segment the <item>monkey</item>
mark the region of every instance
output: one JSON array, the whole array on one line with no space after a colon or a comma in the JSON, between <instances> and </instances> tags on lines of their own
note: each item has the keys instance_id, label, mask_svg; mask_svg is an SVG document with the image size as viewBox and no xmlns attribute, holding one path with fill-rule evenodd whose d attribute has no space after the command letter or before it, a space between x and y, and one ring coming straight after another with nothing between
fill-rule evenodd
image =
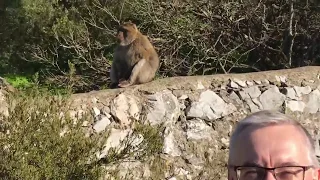
<instances>
[{"instance_id":1,"label":"monkey","mask_svg":"<svg viewBox=\"0 0 320 180\"><path fill-rule=\"evenodd\" d=\"M110 75L111 83L110 87L114 88L118 87L123 88L134 85L139 84L143 84L149 82L153 80L159 68L160 62L158 54L153 46L147 37L140 32L135 23L130 22L125 22L119 26L116 36L119 42L118 46L115 48L113 61L111 66Z\"/></svg>"}]
</instances>

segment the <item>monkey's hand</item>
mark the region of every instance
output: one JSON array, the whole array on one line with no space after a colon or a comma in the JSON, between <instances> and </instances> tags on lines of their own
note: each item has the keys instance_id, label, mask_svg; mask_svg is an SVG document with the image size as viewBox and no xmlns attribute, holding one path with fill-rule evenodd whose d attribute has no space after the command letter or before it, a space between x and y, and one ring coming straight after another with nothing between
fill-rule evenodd
<instances>
[{"instance_id":1,"label":"monkey's hand","mask_svg":"<svg viewBox=\"0 0 320 180\"><path fill-rule=\"evenodd\" d=\"M119 81L119 83L124 82L122 81L127 81L123 78L122 77Z\"/></svg>"},{"instance_id":2,"label":"monkey's hand","mask_svg":"<svg viewBox=\"0 0 320 180\"><path fill-rule=\"evenodd\" d=\"M129 81L125 80L123 81L122 81L117 85L120 87L124 88L130 86L131 84Z\"/></svg>"}]
</instances>

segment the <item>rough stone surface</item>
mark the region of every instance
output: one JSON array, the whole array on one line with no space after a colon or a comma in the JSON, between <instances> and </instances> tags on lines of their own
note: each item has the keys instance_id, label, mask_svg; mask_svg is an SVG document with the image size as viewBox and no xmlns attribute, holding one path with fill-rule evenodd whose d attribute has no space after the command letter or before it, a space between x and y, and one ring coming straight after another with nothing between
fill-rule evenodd
<instances>
[{"instance_id":1,"label":"rough stone surface","mask_svg":"<svg viewBox=\"0 0 320 180\"><path fill-rule=\"evenodd\" d=\"M294 100L299 100L299 97L297 97L297 94L294 88L290 87L286 87L285 90L286 88L286 96L291 99Z\"/></svg>"},{"instance_id":2,"label":"rough stone surface","mask_svg":"<svg viewBox=\"0 0 320 180\"><path fill-rule=\"evenodd\" d=\"M259 99L263 107L263 109L268 110L279 110L282 105L284 102L286 97L284 94L280 93L279 89L277 86L273 86L269 88L269 89L262 93Z\"/></svg>"},{"instance_id":3,"label":"rough stone surface","mask_svg":"<svg viewBox=\"0 0 320 180\"><path fill-rule=\"evenodd\" d=\"M211 121L221 117L229 114L236 110L236 108L234 105L225 103L223 99L216 94L215 92L208 90L201 93L200 98L198 102L193 102L187 114L187 117L195 118L199 118Z\"/></svg>"},{"instance_id":4,"label":"rough stone surface","mask_svg":"<svg viewBox=\"0 0 320 180\"><path fill-rule=\"evenodd\" d=\"M9 116L9 113L8 104L6 100L5 94L3 90L0 90L0 105L1 103L0 110L0 114L1 114L7 117Z\"/></svg>"},{"instance_id":5,"label":"rough stone surface","mask_svg":"<svg viewBox=\"0 0 320 180\"><path fill-rule=\"evenodd\" d=\"M156 94L148 96L150 106L149 107L148 113L147 115L147 119L151 125L157 125L161 123L175 123L177 120L180 114L180 105L177 98L169 91L167 89L166 91L155 93Z\"/></svg>"},{"instance_id":6,"label":"rough stone surface","mask_svg":"<svg viewBox=\"0 0 320 180\"><path fill-rule=\"evenodd\" d=\"M245 88L244 87L243 91L240 91L240 95L242 99L256 98L260 96L261 94L261 92L259 88L257 87L259 86L251 86L253 87Z\"/></svg>"},{"instance_id":7,"label":"rough stone surface","mask_svg":"<svg viewBox=\"0 0 320 180\"><path fill-rule=\"evenodd\" d=\"M123 94L120 94L119 96L114 99L110 109L111 109L111 114L115 116L122 126L128 126L131 122L131 118L138 119L139 119L140 115L140 111L135 99L130 96L127 96Z\"/></svg>"},{"instance_id":8,"label":"rough stone surface","mask_svg":"<svg viewBox=\"0 0 320 180\"><path fill-rule=\"evenodd\" d=\"M306 106L306 104L304 102L300 101L290 100L292 101L287 101L286 103L286 107L290 109L290 110L294 112L295 111L303 112Z\"/></svg>"},{"instance_id":9,"label":"rough stone surface","mask_svg":"<svg viewBox=\"0 0 320 180\"><path fill-rule=\"evenodd\" d=\"M245 100L250 109L250 112L256 112L260 110L262 105L261 106L261 102L260 104L257 99L247 99Z\"/></svg>"},{"instance_id":10,"label":"rough stone surface","mask_svg":"<svg viewBox=\"0 0 320 180\"><path fill-rule=\"evenodd\" d=\"M282 76L275 76L276 80L279 82L285 83L287 78L288 77Z\"/></svg>"},{"instance_id":11,"label":"rough stone surface","mask_svg":"<svg viewBox=\"0 0 320 180\"><path fill-rule=\"evenodd\" d=\"M111 124L111 122L108 117L104 116L102 118L93 125L93 129L98 133L99 133L106 129L107 126Z\"/></svg>"},{"instance_id":12,"label":"rough stone surface","mask_svg":"<svg viewBox=\"0 0 320 180\"><path fill-rule=\"evenodd\" d=\"M295 90L298 97L302 97L300 96L305 95L311 93L312 90L310 86L302 87L294 86L294 90Z\"/></svg>"},{"instance_id":13,"label":"rough stone surface","mask_svg":"<svg viewBox=\"0 0 320 180\"><path fill-rule=\"evenodd\" d=\"M159 133L164 140L159 152L144 162L136 160L125 162L120 162L115 165L106 166L110 177L113 170L123 179L201 179L226 180L227 176L226 166L230 135L239 121L250 113L266 109L274 109L283 111L294 117L309 131L312 136L317 138L315 142L317 155L320 156L319 140L320 128L320 81L318 77L320 66L291 69L243 74L225 74L208 76L176 77L157 80L146 84L123 88L83 94L76 94L71 97L75 100L71 114L75 117L85 111L91 111L94 120L93 127L87 126L82 128L91 128L101 132L110 130L110 135L107 139L105 147L102 151L97 153L97 157L104 157L113 146L120 150L124 148L120 142L127 137L131 137L134 126L129 126L128 129L122 128L122 124L130 124L133 119L142 123L148 123L153 126L162 124L165 128ZM147 139L138 135L131 142L130 150L135 149L136 145Z\"/></svg>"},{"instance_id":14,"label":"rough stone surface","mask_svg":"<svg viewBox=\"0 0 320 180\"><path fill-rule=\"evenodd\" d=\"M112 128L110 131L110 135L108 137L107 141L105 145L105 148L100 152L102 153L98 153L98 158L102 158L105 157L110 149L111 148L117 148L119 151L124 148L123 144L121 143L131 132L131 130L130 129L124 130L116 129Z\"/></svg>"},{"instance_id":15,"label":"rough stone surface","mask_svg":"<svg viewBox=\"0 0 320 180\"><path fill-rule=\"evenodd\" d=\"M234 79L235 83L239 85L241 87L247 87L247 86L246 82L238 79Z\"/></svg>"},{"instance_id":16,"label":"rough stone surface","mask_svg":"<svg viewBox=\"0 0 320 180\"><path fill-rule=\"evenodd\" d=\"M312 91L309 96L306 106L306 112L311 113L317 113L319 111L320 107L320 92L317 88L316 90Z\"/></svg>"},{"instance_id":17,"label":"rough stone surface","mask_svg":"<svg viewBox=\"0 0 320 180\"><path fill-rule=\"evenodd\" d=\"M205 139L210 141L212 139L214 131L213 131L212 127L208 126L205 122L199 119L195 119L197 120L191 120L187 122L187 130L186 135L188 140L200 140Z\"/></svg>"},{"instance_id":18,"label":"rough stone surface","mask_svg":"<svg viewBox=\"0 0 320 180\"><path fill-rule=\"evenodd\" d=\"M164 144L162 153L167 154L173 157L179 156L181 155L181 151L178 146L178 143L180 142L177 142L175 136L176 134L173 129L169 127L165 129L164 136Z\"/></svg>"}]
</instances>

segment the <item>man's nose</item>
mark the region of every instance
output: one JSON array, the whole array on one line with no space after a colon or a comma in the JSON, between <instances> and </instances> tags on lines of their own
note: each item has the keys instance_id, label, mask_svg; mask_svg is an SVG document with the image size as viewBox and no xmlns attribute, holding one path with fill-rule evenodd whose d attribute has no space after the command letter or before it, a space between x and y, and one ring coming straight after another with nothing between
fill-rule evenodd
<instances>
[{"instance_id":1,"label":"man's nose","mask_svg":"<svg viewBox=\"0 0 320 180\"><path fill-rule=\"evenodd\" d=\"M266 175L264 180L276 180L274 175L273 172L274 171L268 171L267 170Z\"/></svg>"}]
</instances>

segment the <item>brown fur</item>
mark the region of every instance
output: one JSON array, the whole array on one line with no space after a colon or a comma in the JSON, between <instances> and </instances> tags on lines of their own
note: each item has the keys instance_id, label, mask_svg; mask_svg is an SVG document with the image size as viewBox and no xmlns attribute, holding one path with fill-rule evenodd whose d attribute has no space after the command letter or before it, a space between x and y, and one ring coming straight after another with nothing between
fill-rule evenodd
<instances>
[{"instance_id":1,"label":"brown fur","mask_svg":"<svg viewBox=\"0 0 320 180\"><path fill-rule=\"evenodd\" d=\"M114 88L115 86L122 87L126 87L137 84L141 84L146 83L152 81L159 67L159 59L158 55L153 46L145 35L144 35L139 31L134 23L128 22L121 25L118 30L117 37L120 41L119 45L115 50L114 54L114 58L111 69L110 73L111 83L111 88Z\"/></svg>"}]
</instances>

